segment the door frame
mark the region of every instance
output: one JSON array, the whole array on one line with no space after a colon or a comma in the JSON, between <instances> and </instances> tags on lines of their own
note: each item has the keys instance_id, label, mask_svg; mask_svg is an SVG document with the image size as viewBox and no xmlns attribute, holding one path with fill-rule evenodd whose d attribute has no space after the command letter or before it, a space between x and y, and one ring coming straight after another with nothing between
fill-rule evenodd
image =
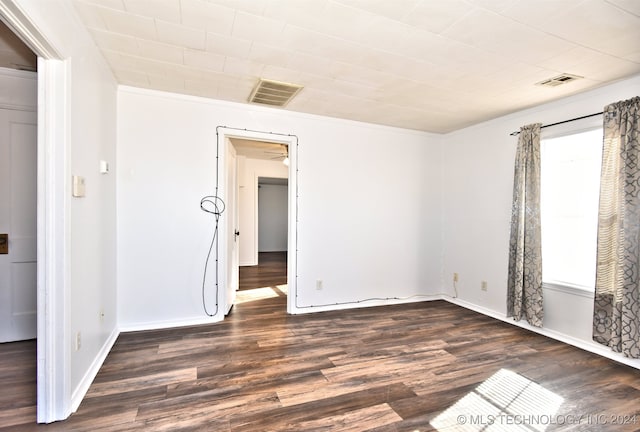
<instances>
[{"instance_id":1,"label":"door frame","mask_svg":"<svg viewBox=\"0 0 640 432\"><path fill-rule=\"evenodd\" d=\"M228 171L226 158L227 150L227 145L231 145L228 138L246 139L283 144L288 147L289 162L288 191L288 233L287 276L288 291L287 300L287 314L295 313L295 300L297 293L297 227L298 223L297 214L297 164L298 140L295 135L289 135L220 126L217 129L217 145L219 150L220 160L217 169L221 170L220 175L221 182L220 189L226 191L226 182ZM227 260L227 242L232 241L228 237L228 219L222 214L220 234L221 250L226 252L221 256L220 269L226 269ZM226 289L227 283L225 270L221 278L223 289L218 290L218 304L226 305ZM227 197L223 195L225 202Z\"/></svg>"},{"instance_id":2,"label":"door frame","mask_svg":"<svg viewBox=\"0 0 640 432\"><path fill-rule=\"evenodd\" d=\"M70 153L68 136L67 95L69 72L69 64L65 61L39 59L38 98L38 182L37 214L38 245L37 249L38 265L37 278L38 292L37 296L38 312L37 351L37 422L44 423L65 419L71 414L70 301L70 204L66 193L69 188L68 170Z\"/></svg>"},{"instance_id":3,"label":"door frame","mask_svg":"<svg viewBox=\"0 0 640 432\"><path fill-rule=\"evenodd\" d=\"M230 140L225 139L225 158L230 157L225 162L225 172L224 179L230 181L225 184L225 195L224 200L226 204L225 209L227 216L223 225L224 235L227 240L225 243L225 261L224 284L225 288L224 293L224 316L228 315L235 302L235 293L239 285L239 256L238 252L239 248L235 234L238 227L238 171L237 152ZM229 265L233 266L234 260L236 264L236 268L231 268L235 286L230 286L229 279L230 268ZM234 243L231 254L233 256L229 256L229 249L232 245ZM233 180L229 179L231 174L233 165ZM233 155L233 164L230 156Z\"/></svg>"},{"instance_id":4,"label":"door frame","mask_svg":"<svg viewBox=\"0 0 640 432\"><path fill-rule=\"evenodd\" d=\"M68 112L70 65L37 26L14 0L1 0L0 5L0 19L38 55L37 160L37 284L37 422L46 423L65 419L70 415L71 405L70 376L69 285L69 202L67 197L69 156Z\"/></svg>"},{"instance_id":5,"label":"door frame","mask_svg":"<svg viewBox=\"0 0 640 432\"><path fill-rule=\"evenodd\" d=\"M254 181L254 186L256 191L258 191L255 196L254 206L256 215L254 222L255 243L254 247L255 253L255 263L258 264L259 262L259 251L260 224L259 197L260 183L260 179L270 178L277 179L282 179L281 177L265 176L260 175L257 172ZM287 189L288 187L288 176L287 179Z\"/></svg>"}]
</instances>

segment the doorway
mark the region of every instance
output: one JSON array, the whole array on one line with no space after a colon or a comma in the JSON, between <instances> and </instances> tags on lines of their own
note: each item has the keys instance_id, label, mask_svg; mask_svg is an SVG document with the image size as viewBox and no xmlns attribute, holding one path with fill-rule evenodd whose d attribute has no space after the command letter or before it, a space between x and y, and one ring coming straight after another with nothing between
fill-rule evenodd
<instances>
[{"instance_id":1,"label":"doorway","mask_svg":"<svg viewBox=\"0 0 640 432\"><path fill-rule=\"evenodd\" d=\"M37 128L35 107L19 109L0 108L0 343L5 343L35 339L37 330L37 253L36 221L37 181ZM4 83L26 82L35 88L37 84L34 74L20 74L4 69L0 71L0 81Z\"/></svg>"},{"instance_id":2,"label":"doorway","mask_svg":"<svg viewBox=\"0 0 640 432\"><path fill-rule=\"evenodd\" d=\"M228 209L233 208L223 224L228 224L220 230L227 235L221 239L223 250L237 239L238 267L238 284L233 287L236 291L254 285L253 289L275 286L276 295L285 296L287 292L295 292L295 271L296 255L287 251L295 251L296 206L295 201L295 176L289 175L294 171L292 167L296 154L297 139L293 136L226 128L218 128L218 143L233 148L236 155L235 167L231 158L221 163L225 171L221 178L231 185L233 181L227 177L234 169L237 173L237 192L227 190L225 201ZM279 251L260 251L259 185L265 179L271 179L271 183L278 182L281 192L285 187L283 220L279 219L280 227L284 227L285 234L284 247L280 236ZM235 258L230 252L224 259L227 264L221 264L221 268L227 269L224 285L228 288L220 291L227 298L220 304L226 304L231 299L235 300L236 295L227 293L229 286L227 282L234 283L234 269L226 267ZM287 296L287 311L291 312L291 296ZM267 256L272 252L279 252L278 256ZM237 229L231 228L229 224L237 223ZM221 149L219 153L226 155L230 153Z\"/></svg>"},{"instance_id":3,"label":"doorway","mask_svg":"<svg viewBox=\"0 0 640 432\"><path fill-rule=\"evenodd\" d=\"M37 165L37 56L0 20L0 87L3 91L0 95L0 322L0 343L36 339L36 285L37 241L36 237Z\"/></svg>"},{"instance_id":4,"label":"doorway","mask_svg":"<svg viewBox=\"0 0 640 432\"><path fill-rule=\"evenodd\" d=\"M70 414L71 393L68 385L69 367L69 340L66 327L65 301L68 297L67 275L64 270L68 261L68 250L66 246L68 214L66 204L66 193L68 141L67 133L67 86L70 66L48 39L13 0L3 0L0 4L0 19L37 57L37 159L37 247L37 398L36 407L37 421L41 423L64 419Z\"/></svg>"},{"instance_id":5,"label":"doorway","mask_svg":"<svg viewBox=\"0 0 640 432\"><path fill-rule=\"evenodd\" d=\"M0 357L0 369L12 372L0 382L0 387L13 389L0 397L0 406L5 414L6 426L12 426L27 422L34 423L36 419L37 341L37 201L38 181L37 96L38 90L37 57L4 22L0 21L0 106Z\"/></svg>"},{"instance_id":6,"label":"doorway","mask_svg":"<svg viewBox=\"0 0 640 432\"><path fill-rule=\"evenodd\" d=\"M245 266L240 269L241 282L240 289L254 289L264 287L269 287L284 295L287 291L287 273L288 233L287 217L288 205L288 178L266 177L258 177L258 194L257 215L258 261L257 265Z\"/></svg>"},{"instance_id":7,"label":"doorway","mask_svg":"<svg viewBox=\"0 0 640 432\"><path fill-rule=\"evenodd\" d=\"M258 253L279 252L286 252L288 236L287 228L288 192L288 178L282 178L258 177L258 212L257 216L258 222Z\"/></svg>"},{"instance_id":8,"label":"doorway","mask_svg":"<svg viewBox=\"0 0 640 432\"><path fill-rule=\"evenodd\" d=\"M257 265L240 267L239 278L239 291L244 291L258 289L268 287L266 288L276 289L286 295L287 291L287 259L288 251L282 251L278 252L259 252L259 260Z\"/></svg>"}]
</instances>

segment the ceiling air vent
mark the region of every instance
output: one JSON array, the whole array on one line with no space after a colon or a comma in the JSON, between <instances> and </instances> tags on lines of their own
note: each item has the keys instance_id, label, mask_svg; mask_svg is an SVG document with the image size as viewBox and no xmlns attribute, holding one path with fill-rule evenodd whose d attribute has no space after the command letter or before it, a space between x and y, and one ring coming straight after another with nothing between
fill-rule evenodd
<instances>
[{"instance_id":1,"label":"ceiling air vent","mask_svg":"<svg viewBox=\"0 0 640 432\"><path fill-rule=\"evenodd\" d=\"M283 82L261 79L260 80L252 92L249 98L249 102L281 107L285 106L303 87L303 86Z\"/></svg>"},{"instance_id":2,"label":"ceiling air vent","mask_svg":"<svg viewBox=\"0 0 640 432\"><path fill-rule=\"evenodd\" d=\"M536 83L536 85L551 87L555 87L564 84L583 78L583 77L575 75L569 74L563 74L552 78L544 80L540 82Z\"/></svg>"}]
</instances>

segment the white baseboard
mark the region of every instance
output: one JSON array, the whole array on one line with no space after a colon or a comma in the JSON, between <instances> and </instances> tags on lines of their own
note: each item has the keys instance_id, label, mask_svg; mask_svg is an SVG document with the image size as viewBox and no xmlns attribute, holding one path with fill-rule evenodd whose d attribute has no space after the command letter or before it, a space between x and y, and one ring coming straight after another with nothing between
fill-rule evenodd
<instances>
[{"instance_id":1,"label":"white baseboard","mask_svg":"<svg viewBox=\"0 0 640 432\"><path fill-rule=\"evenodd\" d=\"M458 298L454 298L443 294L442 299L451 303L516 326L523 328L584 350L610 359L636 369L640 369L640 359L633 359L625 357L600 344L584 341L556 331L548 329L535 327L523 321L516 321L503 314L465 301Z\"/></svg>"},{"instance_id":2,"label":"white baseboard","mask_svg":"<svg viewBox=\"0 0 640 432\"><path fill-rule=\"evenodd\" d=\"M118 328L114 328L114 329L103 345L89 368L72 394L70 404L70 413L74 413L78 408L103 364L116 341L119 334Z\"/></svg>"},{"instance_id":3,"label":"white baseboard","mask_svg":"<svg viewBox=\"0 0 640 432\"><path fill-rule=\"evenodd\" d=\"M155 321L121 325L119 329L122 333L138 331L157 330L180 327L210 324L217 323L223 321L223 317L220 314L213 317L199 317L177 320Z\"/></svg>"}]
</instances>

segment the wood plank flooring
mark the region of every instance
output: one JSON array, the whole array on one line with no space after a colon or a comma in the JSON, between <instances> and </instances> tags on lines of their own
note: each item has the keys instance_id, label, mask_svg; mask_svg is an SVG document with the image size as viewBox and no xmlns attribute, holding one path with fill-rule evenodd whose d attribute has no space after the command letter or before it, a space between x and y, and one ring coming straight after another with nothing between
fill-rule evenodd
<instances>
[{"instance_id":1,"label":"wood plank flooring","mask_svg":"<svg viewBox=\"0 0 640 432\"><path fill-rule=\"evenodd\" d=\"M283 252L259 252L259 265L255 266L244 266L239 268L239 290L253 289L265 287L270 287L287 284L287 251Z\"/></svg>"},{"instance_id":2,"label":"wood plank flooring","mask_svg":"<svg viewBox=\"0 0 640 432\"><path fill-rule=\"evenodd\" d=\"M280 289L261 288L262 296L248 289L238 293L239 301L223 324L121 334L77 412L66 421L47 425L34 425L35 343L6 344L0 347L0 431L233 431L349 431L394 432L487 430L491 421L502 430L640 431L640 371L442 301L290 316L286 314L286 296ZM625 425L613 424L614 420L627 421Z\"/></svg>"}]
</instances>

